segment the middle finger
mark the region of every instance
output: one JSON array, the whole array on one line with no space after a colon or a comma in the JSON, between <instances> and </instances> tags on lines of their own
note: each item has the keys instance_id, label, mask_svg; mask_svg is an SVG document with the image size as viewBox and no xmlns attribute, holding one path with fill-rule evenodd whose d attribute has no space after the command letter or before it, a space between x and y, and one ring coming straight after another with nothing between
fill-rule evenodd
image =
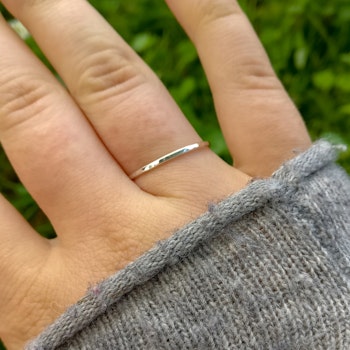
<instances>
[{"instance_id":1,"label":"middle finger","mask_svg":"<svg viewBox=\"0 0 350 350\"><path fill-rule=\"evenodd\" d=\"M44 210L58 233L65 232L67 227L78 233L77 227L86 222L88 211L95 212L105 207L106 197L112 200L133 196L137 188L127 178L122 170L108 152L79 108L46 68L30 51L10 28L0 14L0 141L20 179L39 205ZM65 216L70 213L70 220Z\"/></svg>"}]
</instances>

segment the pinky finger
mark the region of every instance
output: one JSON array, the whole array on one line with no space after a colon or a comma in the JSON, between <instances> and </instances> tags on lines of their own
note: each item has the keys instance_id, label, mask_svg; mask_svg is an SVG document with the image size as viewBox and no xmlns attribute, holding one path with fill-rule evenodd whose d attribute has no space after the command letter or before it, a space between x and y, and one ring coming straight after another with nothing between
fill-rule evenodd
<instances>
[{"instance_id":1,"label":"pinky finger","mask_svg":"<svg viewBox=\"0 0 350 350\"><path fill-rule=\"evenodd\" d=\"M228 147L234 159L235 167L253 177L263 177L271 175L284 161L295 156L295 151L301 151L311 146L311 141L301 116L276 75L265 51L251 24L239 5L237 0L166 0L168 4L194 43L197 49L212 91L218 118Z\"/></svg>"}]
</instances>

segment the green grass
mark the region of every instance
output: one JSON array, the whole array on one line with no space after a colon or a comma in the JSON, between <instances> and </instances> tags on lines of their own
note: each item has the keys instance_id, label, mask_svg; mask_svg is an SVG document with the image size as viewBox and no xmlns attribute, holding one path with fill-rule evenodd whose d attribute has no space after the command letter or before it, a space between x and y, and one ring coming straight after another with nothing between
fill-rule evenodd
<instances>
[{"instance_id":1,"label":"green grass","mask_svg":"<svg viewBox=\"0 0 350 350\"><path fill-rule=\"evenodd\" d=\"M285 1L267 0L242 0L241 2L268 52L276 72L282 81L304 117L313 139L325 137L335 142L350 144L350 2L346 0L334 0L326 3L309 0L289 0ZM230 158L216 121L210 92L195 50L163 2L156 3L152 0L125 1L119 0L91 0L91 2L156 72L168 88L190 121L204 139L210 140L213 149L226 160ZM48 237L54 237L53 230L45 217L16 177L3 152L0 149L0 190L21 212L25 217L39 232ZM350 151L341 156L339 161L350 174ZM32 39L28 39L28 45L47 63ZM6 17L10 17L0 5Z\"/></svg>"}]
</instances>

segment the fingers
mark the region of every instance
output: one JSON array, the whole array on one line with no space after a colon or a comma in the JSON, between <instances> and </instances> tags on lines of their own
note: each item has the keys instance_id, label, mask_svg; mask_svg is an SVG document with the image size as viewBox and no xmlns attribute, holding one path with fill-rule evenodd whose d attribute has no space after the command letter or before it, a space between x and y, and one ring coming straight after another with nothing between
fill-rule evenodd
<instances>
[{"instance_id":1,"label":"fingers","mask_svg":"<svg viewBox=\"0 0 350 350\"><path fill-rule=\"evenodd\" d=\"M1 194L0 197L0 220L1 224L0 233L0 277L3 282L0 291L0 309L7 290L6 286L11 284L13 277L19 279L19 275L23 266L30 268L30 266L34 266L38 259L44 259L49 251L49 246L47 241L36 233L14 208L6 200Z\"/></svg>"},{"instance_id":2,"label":"fingers","mask_svg":"<svg viewBox=\"0 0 350 350\"><path fill-rule=\"evenodd\" d=\"M265 52L248 20L235 0L166 0L169 6L196 46L210 84L213 95L218 116L226 141L235 161L235 166L253 176L263 176L268 175L280 165L285 159L293 156L293 150L307 148L310 144L310 140L301 117L276 76Z\"/></svg>"},{"instance_id":3,"label":"fingers","mask_svg":"<svg viewBox=\"0 0 350 350\"><path fill-rule=\"evenodd\" d=\"M46 299L42 296L48 283L48 279L39 287L38 282L46 265L50 265L51 247L51 242L38 235L8 201L0 194L0 278L1 282L0 293L0 337L5 342L9 349L21 349L24 347L17 344L10 346L10 339L25 338L28 336L21 326L23 320L27 320L28 328L32 328L34 324L38 325L37 322L28 325L28 318L30 314L36 315L36 321L40 321L45 320L45 314L41 319L42 307Z\"/></svg>"},{"instance_id":4,"label":"fingers","mask_svg":"<svg viewBox=\"0 0 350 350\"><path fill-rule=\"evenodd\" d=\"M37 276L47 260L50 250L50 246L48 241L37 234L13 207L6 200L0 193L0 278L1 282L0 295L0 334L5 340L8 333L13 331L7 319L17 306L24 303L23 296L31 287L33 281ZM25 315L17 315L22 318Z\"/></svg>"},{"instance_id":5,"label":"fingers","mask_svg":"<svg viewBox=\"0 0 350 350\"><path fill-rule=\"evenodd\" d=\"M85 0L35 1L8 1L2 1L28 28L59 73L70 91L90 121L108 149L118 162L128 174L163 155L183 146L197 142L200 138L190 125L158 79L133 51L93 8Z\"/></svg>"},{"instance_id":6,"label":"fingers","mask_svg":"<svg viewBox=\"0 0 350 350\"><path fill-rule=\"evenodd\" d=\"M24 184L49 217L57 231L65 231L63 225L74 231L89 214L110 198L112 191L122 198L124 193L130 194L132 184L105 148L77 106L48 70L43 66L4 22L0 20L0 140L13 166Z\"/></svg>"}]
</instances>

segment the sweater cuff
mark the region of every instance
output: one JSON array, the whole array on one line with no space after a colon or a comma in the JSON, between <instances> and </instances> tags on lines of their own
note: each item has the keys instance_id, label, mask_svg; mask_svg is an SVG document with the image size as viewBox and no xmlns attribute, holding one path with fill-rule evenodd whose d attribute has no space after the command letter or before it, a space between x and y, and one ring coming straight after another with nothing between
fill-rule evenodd
<instances>
[{"instance_id":1,"label":"sweater cuff","mask_svg":"<svg viewBox=\"0 0 350 350\"><path fill-rule=\"evenodd\" d=\"M346 174L333 164L343 146L334 146L325 141L319 141L306 151L287 162L268 179L258 179L251 182L247 187L216 205L211 204L205 214L176 232L173 236L160 242L139 258L89 291L84 298L70 308L31 343L27 345L28 350L67 348L101 349L110 348L106 344L120 344L113 348L164 349L183 348L170 343L171 334L177 334L177 341L186 335L189 348L227 348L241 348L237 345L240 341L242 348L268 348L262 342L263 324L275 324L275 329L265 330L278 335L265 334L266 339L273 336L275 348L290 348L278 344L278 339L285 337L288 327L277 320L271 320L277 313L265 314L266 300L273 304L277 300L281 305L287 302L281 294L287 283L296 288L290 279L292 275L303 282L302 290L311 280L315 280L319 272L311 272L317 268L311 264L319 262L328 277L348 294L342 306L350 319L350 282L346 278L345 271L350 271L350 234L336 223L339 234L335 233L333 239L339 239L340 244L348 244L347 250L341 254L339 244L330 245L329 237L321 237L321 233L325 235L323 218L317 218L318 211L323 212L327 202L331 207L336 199L334 190L349 191L350 186ZM190 310L195 303L201 303L202 297L205 302L193 310L194 322L187 321L192 318L186 314L186 306L176 317L169 311L168 317L161 313L165 310L176 310L176 302L181 307L186 299ZM334 220L349 213L349 201L344 198L340 208L328 208ZM301 320L299 325L294 325L301 333L306 318L304 309L300 311L295 305L296 320ZM220 274L222 286L213 292L211 284L215 274ZM172 288L175 296L178 288L187 289L182 300L172 300ZM227 325L215 333L212 323L214 319ZM146 309L145 318L134 322L135 313ZM236 286L238 282L248 295L237 295ZM232 328L236 340L229 340L228 328ZM232 317L242 320L241 329L233 322ZM252 338L242 343L248 328ZM168 333L168 340L159 341L160 334ZM216 342L218 337L227 342L225 347ZM212 320L206 326L202 312ZM91 339L101 336L105 338L94 344ZM155 328L161 329L156 342L154 332ZM196 347L204 338L207 347ZM261 310L255 309L257 297L260 301ZM130 344L123 346L116 339L124 343L131 337ZM114 328L106 333L100 327ZM283 280L279 285L274 278ZM194 329L198 330L197 334L192 337ZM202 334L202 340L197 339L198 334ZM149 335L145 334L147 329L152 331ZM259 297L267 298L264 303ZM309 254L316 254L311 260ZM246 304L248 296L251 305ZM95 345L104 343L106 347ZM205 328L209 335L204 336ZM88 346L85 339L92 343ZM214 265L217 271L213 274Z\"/></svg>"}]
</instances>

